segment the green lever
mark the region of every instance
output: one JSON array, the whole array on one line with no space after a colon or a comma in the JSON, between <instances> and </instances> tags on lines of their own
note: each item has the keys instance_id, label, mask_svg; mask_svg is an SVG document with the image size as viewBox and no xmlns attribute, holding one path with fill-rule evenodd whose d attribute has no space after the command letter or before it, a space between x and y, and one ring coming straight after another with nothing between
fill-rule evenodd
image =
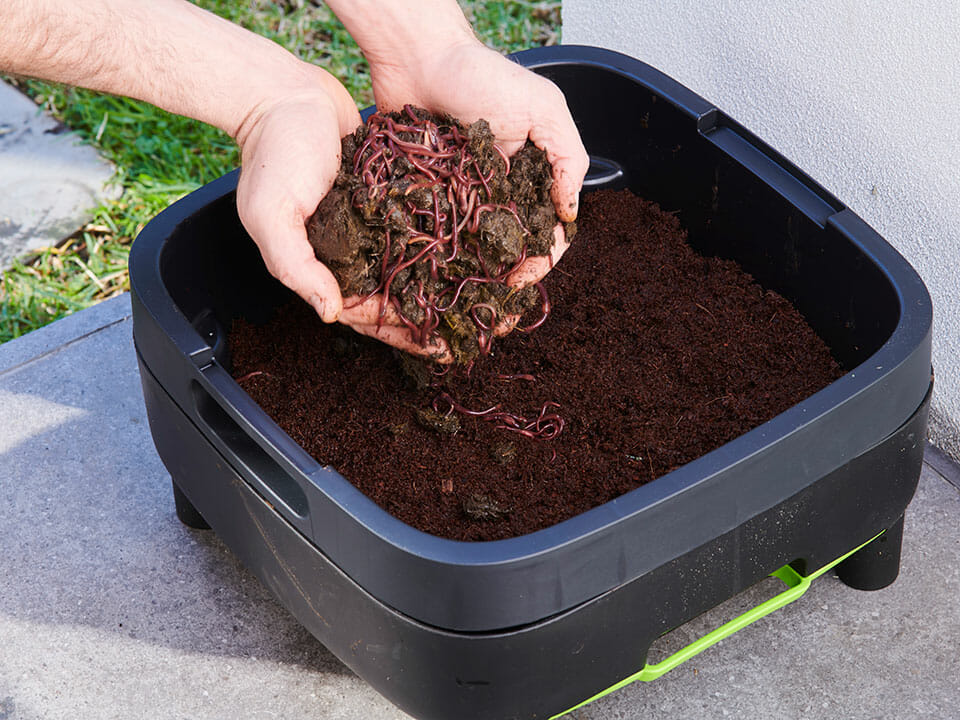
<instances>
[{"instance_id":1,"label":"green lever","mask_svg":"<svg viewBox=\"0 0 960 720\"><path fill-rule=\"evenodd\" d=\"M676 652L660 662L646 665L639 671L578 704L549 718L555 720L596 700L637 681L653 681L722 640L730 636L749 625L794 601L804 594L814 580L834 567L880 536L882 532L852 550L807 576L801 576L788 564L771 573L770 577L776 577L786 585L787 589L721 626Z\"/></svg>"}]
</instances>

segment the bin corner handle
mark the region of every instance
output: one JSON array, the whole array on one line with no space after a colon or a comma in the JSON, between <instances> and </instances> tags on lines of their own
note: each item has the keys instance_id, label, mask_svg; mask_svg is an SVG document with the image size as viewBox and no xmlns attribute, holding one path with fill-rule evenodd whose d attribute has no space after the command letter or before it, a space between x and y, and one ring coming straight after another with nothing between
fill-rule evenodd
<instances>
[{"instance_id":1,"label":"bin corner handle","mask_svg":"<svg viewBox=\"0 0 960 720\"><path fill-rule=\"evenodd\" d=\"M548 720L555 720L590 703L637 681L653 681L714 645L760 619L796 600L805 593L815 579L822 575L882 535L883 531L809 575L802 576L788 564L769 574L783 582L788 587L780 593L717 628L657 663L645 665L642 669L582 702L553 716Z\"/></svg>"}]
</instances>

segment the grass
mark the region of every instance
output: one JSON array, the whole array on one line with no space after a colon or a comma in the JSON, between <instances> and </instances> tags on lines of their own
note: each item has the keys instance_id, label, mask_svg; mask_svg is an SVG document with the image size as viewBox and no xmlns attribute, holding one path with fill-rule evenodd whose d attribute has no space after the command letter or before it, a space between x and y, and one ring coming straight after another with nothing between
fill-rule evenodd
<instances>
[{"instance_id":1,"label":"grass","mask_svg":"<svg viewBox=\"0 0 960 720\"><path fill-rule=\"evenodd\" d=\"M0 343L13 339L56 319L130 289L126 268L130 242L152 217L180 197L236 167L240 159L234 141L213 127L165 112L141 102L33 80L14 80L35 102L100 150L117 168L115 180L123 190L119 198L96 208L91 222L59 246L42 250L16 264L0 276ZM321 65L340 79L361 107L372 104L369 70L357 46L326 5L308 0L193 0L197 4L282 44L301 58ZM465 13L480 37L490 46L505 52L559 42L560 0L460 0Z\"/></svg>"}]
</instances>

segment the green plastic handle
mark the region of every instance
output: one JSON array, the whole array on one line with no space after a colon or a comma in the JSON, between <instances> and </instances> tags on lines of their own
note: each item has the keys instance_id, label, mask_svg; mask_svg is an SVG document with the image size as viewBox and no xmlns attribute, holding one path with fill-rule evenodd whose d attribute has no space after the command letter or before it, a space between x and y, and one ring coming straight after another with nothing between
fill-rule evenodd
<instances>
[{"instance_id":1,"label":"green plastic handle","mask_svg":"<svg viewBox=\"0 0 960 720\"><path fill-rule=\"evenodd\" d=\"M565 711L551 717L550 720L555 720L613 692L637 681L653 681L717 643L762 618L794 601L804 594L815 579L822 575L883 534L882 532L852 550L807 576L801 576L788 564L771 573L770 577L776 577L786 585L787 589L721 626L676 652L658 663L645 665L642 669L604 690Z\"/></svg>"}]
</instances>

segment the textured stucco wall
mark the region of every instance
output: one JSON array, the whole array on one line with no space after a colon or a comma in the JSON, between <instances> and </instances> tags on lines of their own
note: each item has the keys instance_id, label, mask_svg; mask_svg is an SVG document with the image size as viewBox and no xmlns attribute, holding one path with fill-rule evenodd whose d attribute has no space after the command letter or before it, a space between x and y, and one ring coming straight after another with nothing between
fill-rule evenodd
<instances>
[{"instance_id":1,"label":"textured stucco wall","mask_svg":"<svg viewBox=\"0 0 960 720\"><path fill-rule=\"evenodd\" d=\"M956 458L960 458L960 42L960 3L953 0L907 2L897 1L806 0L800 3L759 0L563 0L563 43L598 45L629 54L665 72L726 111L798 165L862 217L911 261L925 280L934 301L934 363L938 378L931 421L931 439Z\"/></svg>"}]
</instances>

